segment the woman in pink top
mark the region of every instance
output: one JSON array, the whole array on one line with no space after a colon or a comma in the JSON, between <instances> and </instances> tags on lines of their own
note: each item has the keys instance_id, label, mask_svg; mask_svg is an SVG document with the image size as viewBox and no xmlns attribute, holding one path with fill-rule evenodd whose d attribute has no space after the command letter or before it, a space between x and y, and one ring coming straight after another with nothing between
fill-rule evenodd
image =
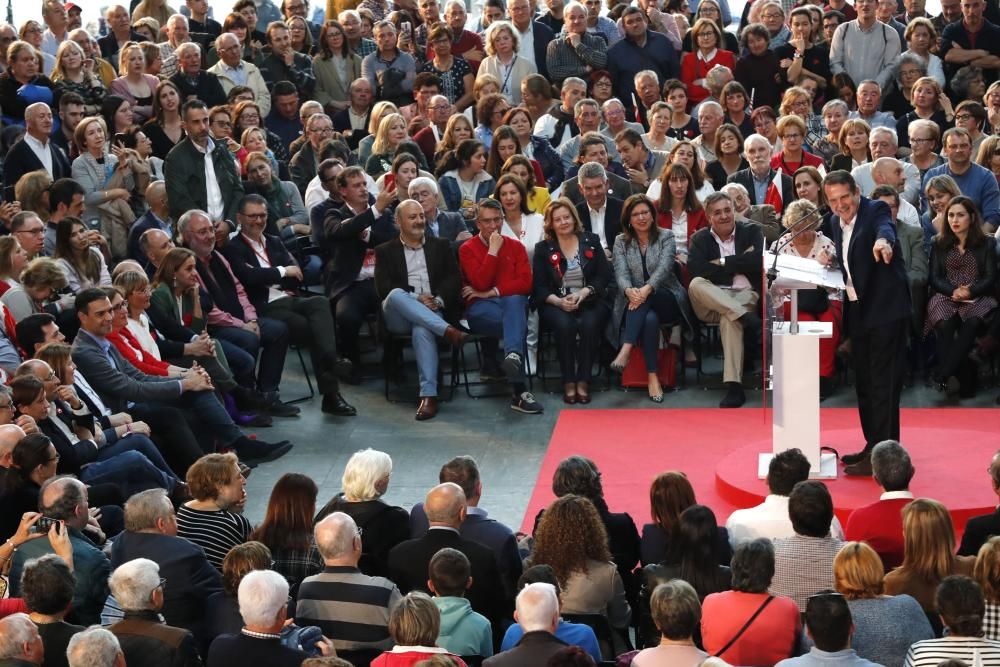
<instances>
[{"instance_id":1,"label":"woman in pink top","mask_svg":"<svg viewBox=\"0 0 1000 667\"><path fill-rule=\"evenodd\" d=\"M731 561L732 579L732 590L707 596L704 601L701 631L705 650L733 665L752 665L758 667L769 667L793 655L802 629L801 618L796 604L791 598L769 595L767 591L774 573L774 549L770 540L760 538L742 544L737 548Z\"/></svg>"}]
</instances>

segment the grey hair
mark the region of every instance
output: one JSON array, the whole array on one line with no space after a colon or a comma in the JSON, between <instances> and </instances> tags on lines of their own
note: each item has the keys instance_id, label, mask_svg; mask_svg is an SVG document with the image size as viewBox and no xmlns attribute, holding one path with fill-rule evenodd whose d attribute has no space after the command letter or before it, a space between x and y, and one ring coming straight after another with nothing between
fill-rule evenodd
<instances>
[{"instance_id":1,"label":"grey hair","mask_svg":"<svg viewBox=\"0 0 1000 667\"><path fill-rule=\"evenodd\" d=\"M152 594L159 585L159 565L155 562L146 558L137 558L124 563L114 570L109 580L110 591L124 611L139 611L153 609Z\"/></svg>"},{"instance_id":2,"label":"grey hair","mask_svg":"<svg viewBox=\"0 0 1000 667\"><path fill-rule=\"evenodd\" d=\"M205 211L198 209L190 209L181 215L177 222L178 235L184 236L187 229L190 223L195 216L200 216L210 221L211 221L210 215Z\"/></svg>"},{"instance_id":3,"label":"grey hair","mask_svg":"<svg viewBox=\"0 0 1000 667\"><path fill-rule=\"evenodd\" d=\"M580 113L582 108L586 106L590 106L595 108L600 113L600 105L594 99L590 98L583 98L576 102L574 106L574 117Z\"/></svg>"},{"instance_id":4,"label":"grey hair","mask_svg":"<svg viewBox=\"0 0 1000 667\"><path fill-rule=\"evenodd\" d=\"M343 23L346 18L352 16L360 21L361 20L360 15L356 10L352 9L348 9L340 12L337 17L339 22Z\"/></svg>"},{"instance_id":5,"label":"grey hair","mask_svg":"<svg viewBox=\"0 0 1000 667\"><path fill-rule=\"evenodd\" d=\"M353 549L354 538L358 535L358 528L352 516L342 512L333 512L315 525L314 530L314 537L317 548L324 559L335 559L350 554Z\"/></svg>"},{"instance_id":6,"label":"grey hair","mask_svg":"<svg viewBox=\"0 0 1000 667\"><path fill-rule=\"evenodd\" d=\"M411 181L408 187L408 193L411 197L415 187L429 187L435 195L435 196L439 194L439 189L436 180L432 178L424 176L418 176Z\"/></svg>"},{"instance_id":7,"label":"grey hair","mask_svg":"<svg viewBox=\"0 0 1000 667\"><path fill-rule=\"evenodd\" d=\"M716 115L721 116L725 115L723 108L719 103L712 100L708 100L701 103L699 107L699 117L702 112L711 111Z\"/></svg>"},{"instance_id":8,"label":"grey hair","mask_svg":"<svg viewBox=\"0 0 1000 667\"><path fill-rule=\"evenodd\" d=\"M607 181L607 176L606 171L600 163L594 162L590 162L582 165L579 170L577 176L578 184L582 185L585 178L600 178L604 181Z\"/></svg>"},{"instance_id":9,"label":"grey hair","mask_svg":"<svg viewBox=\"0 0 1000 667\"><path fill-rule=\"evenodd\" d=\"M238 37L236 37L235 33L227 32L223 32L214 40L214 44L217 51L221 51L221 43L223 39L227 36L231 36L237 40L237 43L239 43Z\"/></svg>"},{"instance_id":10,"label":"grey hair","mask_svg":"<svg viewBox=\"0 0 1000 667\"><path fill-rule=\"evenodd\" d=\"M68 521L75 517L76 508L86 501L86 492L83 483L71 476L64 475L51 478L42 484L39 495L39 509L46 517ZM45 505L43 500L48 489L53 486L61 486L61 495L49 505Z\"/></svg>"},{"instance_id":11,"label":"grey hair","mask_svg":"<svg viewBox=\"0 0 1000 667\"><path fill-rule=\"evenodd\" d=\"M70 667L113 667L121 650L119 642L116 636L108 630L99 626L92 626L87 629L72 636L67 647L67 656Z\"/></svg>"},{"instance_id":12,"label":"grey hair","mask_svg":"<svg viewBox=\"0 0 1000 667\"><path fill-rule=\"evenodd\" d=\"M625 109L623 104L617 97L612 97L604 102L601 107L602 112L606 113L612 105L616 105Z\"/></svg>"},{"instance_id":13,"label":"grey hair","mask_svg":"<svg viewBox=\"0 0 1000 667\"><path fill-rule=\"evenodd\" d=\"M748 151L750 147L756 143L762 143L766 145L769 150L773 150L773 146L767 138L761 134L757 133L753 133L746 137L744 141L744 151Z\"/></svg>"},{"instance_id":14,"label":"grey hair","mask_svg":"<svg viewBox=\"0 0 1000 667\"><path fill-rule=\"evenodd\" d=\"M178 58L184 57L185 53L192 50L196 51L201 56L201 47L197 43L191 42L185 42L178 46L175 52Z\"/></svg>"},{"instance_id":15,"label":"grey hair","mask_svg":"<svg viewBox=\"0 0 1000 667\"><path fill-rule=\"evenodd\" d=\"M915 471L907 451L897 440L886 440L874 445L871 456L871 464L876 481L888 491L899 491L907 489Z\"/></svg>"},{"instance_id":16,"label":"grey hair","mask_svg":"<svg viewBox=\"0 0 1000 667\"><path fill-rule=\"evenodd\" d=\"M735 192L744 195L742 196L750 197L747 188L741 184L733 182L725 184L719 191L728 195L735 201Z\"/></svg>"},{"instance_id":17,"label":"grey hair","mask_svg":"<svg viewBox=\"0 0 1000 667\"><path fill-rule=\"evenodd\" d=\"M154 488L132 495L126 502L124 508L124 526L126 531L137 532L156 528L158 519L167 519L173 515L173 506L164 489Z\"/></svg>"},{"instance_id":18,"label":"grey hair","mask_svg":"<svg viewBox=\"0 0 1000 667\"><path fill-rule=\"evenodd\" d=\"M576 0L572 0L564 5L564 16L572 9L579 9L585 12L585 17L588 13L588 11L584 4Z\"/></svg>"},{"instance_id":19,"label":"grey hair","mask_svg":"<svg viewBox=\"0 0 1000 667\"><path fill-rule=\"evenodd\" d=\"M650 69L645 69L647 70L642 70L636 73L633 78L633 82L637 82L643 78L651 77L659 86L659 76L655 71Z\"/></svg>"},{"instance_id":20,"label":"grey hair","mask_svg":"<svg viewBox=\"0 0 1000 667\"><path fill-rule=\"evenodd\" d=\"M525 632L551 629L553 618L559 614L559 600L554 586L549 583L536 582L526 585L518 594L516 600L516 609L518 621Z\"/></svg>"},{"instance_id":21,"label":"grey hair","mask_svg":"<svg viewBox=\"0 0 1000 667\"><path fill-rule=\"evenodd\" d=\"M904 52L896 59L893 76L898 86L902 88L901 73L904 64L909 64L918 66L921 70L921 76L926 76L928 69L927 63L922 57L910 52Z\"/></svg>"},{"instance_id":22,"label":"grey hair","mask_svg":"<svg viewBox=\"0 0 1000 667\"><path fill-rule=\"evenodd\" d=\"M166 25L168 29L174 24L178 22L183 22L186 27L189 25L187 17L182 14L172 14L167 20Z\"/></svg>"},{"instance_id":23,"label":"grey hair","mask_svg":"<svg viewBox=\"0 0 1000 667\"><path fill-rule=\"evenodd\" d=\"M342 491L352 499L363 501L376 499L383 494L376 489L376 484L390 475L392 471L392 459L387 453L369 448L354 453L346 464L342 479Z\"/></svg>"},{"instance_id":24,"label":"grey hair","mask_svg":"<svg viewBox=\"0 0 1000 667\"><path fill-rule=\"evenodd\" d=\"M448 0L443 7L446 12L451 6L456 5L460 6L463 10L467 12L465 4L462 0Z\"/></svg>"},{"instance_id":25,"label":"grey hair","mask_svg":"<svg viewBox=\"0 0 1000 667\"><path fill-rule=\"evenodd\" d=\"M977 66L971 65L967 65L958 69L952 76L950 83L953 93L960 99L966 99L970 85L976 78L982 76L983 70Z\"/></svg>"},{"instance_id":26,"label":"grey hair","mask_svg":"<svg viewBox=\"0 0 1000 667\"><path fill-rule=\"evenodd\" d=\"M822 108L821 115L825 115L827 112L836 108L840 108L846 116L849 112L849 108L846 102L838 98L826 102Z\"/></svg>"},{"instance_id":27,"label":"grey hair","mask_svg":"<svg viewBox=\"0 0 1000 667\"><path fill-rule=\"evenodd\" d=\"M240 613L246 626L267 627L275 624L280 611L287 603L288 592L289 588L287 580L280 574L272 570L256 570L247 574L240 582L237 595L239 604Z\"/></svg>"},{"instance_id":28,"label":"grey hair","mask_svg":"<svg viewBox=\"0 0 1000 667\"><path fill-rule=\"evenodd\" d=\"M714 65L705 76L706 83L705 87L715 94L719 94L724 85L733 79L733 73L731 69L722 65Z\"/></svg>"},{"instance_id":29,"label":"grey hair","mask_svg":"<svg viewBox=\"0 0 1000 667\"><path fill-rule=\"evenodd\" d=\"M872 128L869 137L869 144L876 133L886 134L890 136L894 144L898 147L898 135L895 129L882 126Z\"/></svg>"},{"instance_id":30,"label":"grey hair","mask_svg":"<svg viewBox=\"0 0 1000 667\"><path fill-rule=\"evenodd\" d=\"M583 87L586 91L587 84L584 80L578 77L567 77L563 82L563 89L568 85L574 85ZM568 5L564 10L564 14L566 9L568 9ZM580 4L578 3L572 3L575 4ZM584 5L579 5L582 7Z\"/></svg>"},{"instance_id":31,"label":"grey hair","mask_svg":"<svg viewBox=\"0 0 1000 667\"><path fill-rule=\"evenodd\" d=\"M307 122L307 129L311 128L316 120L326 120L332 122L332 120L329 115L322 111L313 114L309 118ZM303 104L303 109L310 103L308 102L305 104Z\"/></svg>"},{"instance_id":32,"label":"grey hair","mask_svg":"<svg viewBox=\"0 0 1000 667\"><path fill-rule=\"evenodd\" d=\"M22 657L24 644L33 642L37 628L26 613L16 613L0 619L0 659L13 659Z\"/></svg>"}]
</instances>

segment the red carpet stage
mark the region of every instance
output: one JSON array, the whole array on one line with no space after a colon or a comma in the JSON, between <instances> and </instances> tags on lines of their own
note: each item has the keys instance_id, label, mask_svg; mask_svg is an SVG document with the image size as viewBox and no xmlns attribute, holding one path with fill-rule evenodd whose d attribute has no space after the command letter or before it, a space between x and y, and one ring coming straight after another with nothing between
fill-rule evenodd
<instances>
[{"instance_id":1,"label":"red carpet stage","mask_svg":"<svg viewBox=\"0 0 1000 667\"><path fill-rule=\"evenodd\" d=\"M757 479L757 453L770 450L770 410L668 409L664 410L563 410L555 428L521 529L530 532L537 511L552 500L551 477L560 460L575 453L595 460L603 474L605 495L612 511L628 511L639 526L649 521L648 487L659 472L672 469L684 470L692 482L699 502L713 508L721 525L734 509L755 505L767 494L765 482ZM992 511L997 503L985 469L1000 445L1000 409L903 409L902 414L902 442L909 451L917 472L910 488L917 497L932 497L950 507L958 531L969 517ZM840 408L821 410L822 442L844 453L861 449L861 433L856 409ZM844 522L853 509L877 500L879 491L872 479L844 477L841 469L837 480L828 480L838 517Z\"/></svg>"}]
</instances>

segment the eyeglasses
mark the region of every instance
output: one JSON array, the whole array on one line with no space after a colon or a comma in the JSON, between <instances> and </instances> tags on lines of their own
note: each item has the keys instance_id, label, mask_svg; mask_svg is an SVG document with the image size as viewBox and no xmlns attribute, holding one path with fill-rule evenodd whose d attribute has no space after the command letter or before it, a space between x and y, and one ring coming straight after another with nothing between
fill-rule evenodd
<instances>
[{"instance_id":1,"label":"eyeglasses","mask_svg":"<svg viewBox=\"0 0 1000 667\"><path fill-rule=\"evenodd\" d=\"M220 120L212 120L212 124L217 125L223 127L232 127L232 123L228 119L224 119Z\"/></svg>"},{"instance_id":2,"label":"eyeglasses","mask_svg":"<svg viewBox=\"0 0 1000 667\"><path fill-rule=\"evenodd\" d=\"M241 214L242 216L251 220L266 220L267 216L267 213L257 213L255 214Z\"/></svg>"},{"instance_id":3,"label":"eyeglasses","mask_svg":"<svg viewBox=\"0 0 1000 667\"><path fill-rule=\"evenodd\" d=\"M160 578L158 584L154 589L154 590L157 588L162 590L165 589L165 585L167 580L164 578Z\"/></svg>"},{"instance_id":4,"label":"eyeglasses","mask_svg":"<svg viewBox=\"0 0 1000 667\"><path fill-rule=\"evenodd\" d=\"M357 527L357 533L356 533L358 537L362 537L363 535L364 530L363 527Z\"/></svg>"},{"instance_id":5,"label":"eyeglasses","mask_svg":"<svg viewBox=\"0 0 1000 667\"><path fill-rule=\"evenodd\" d=\"M762 14L762 18L769 19L783 18L783 14L779 12L771 12Z\"/></svg>"},{"instance_id":6,"label":"eyeglasses","mask_svg":"<svg viewBox=\"0 0 1000 667\"><path fill-rule=\"evenodd\" d=\"M44 235L44 228L39 226L38 228L26 229L19 230L14 233L20 234Z\"/></svg>"},{"instance_id":7,"label":"eyeglasses","mask_svg":"<svg viewBox=\"0 0 1000 667\"><path fill-rule=\"evenodd\" d=\"M935 140L928 138L912 138L912 136L909 140L911 144L924 143L932 142Z\"/></svg>"},{"instance_id":8,"label":"eyeglasses","mask_svg":"<svg viewBox=\"0 0 1000 667\"><path fill-rule=\"evenodd\" d=\"M246 113L240 116L240 120L245 122L254 121L260 121L261 118L259 114L255 113L250 114Z\"/></svg>"},{"instance_id":9,"label":"eyeglasses","mask_svg":"<svg viewBox=\"0 0 1000 667\"><path fill-rule=\"evenodd\" d=\"M319 134L332 134L334 131L332 127L325 127L323 128L314 128L310 131Z\"/></svg>"},{"instance_id":10,"label":"eyeglasses","mask_svg":"<svg viewBox=\"0 0 1000 667\"><path fill-rule=\"evenodd\" d=\"M972 117L972 115L967 113L961 113L956 115L954 119L962 122L970 120Z\"/></svg>"},{"instance_id":11,"label":"eyeglasses","mask_svg":"<svg viewBox=\"0 0 1000 667\"><path fill-rule=\"evenodd\" d=\"M438 111L445 111L451 108L449 104L439 104L433 106L427 107L431 110Z\"/></svg>"}]
</instances>

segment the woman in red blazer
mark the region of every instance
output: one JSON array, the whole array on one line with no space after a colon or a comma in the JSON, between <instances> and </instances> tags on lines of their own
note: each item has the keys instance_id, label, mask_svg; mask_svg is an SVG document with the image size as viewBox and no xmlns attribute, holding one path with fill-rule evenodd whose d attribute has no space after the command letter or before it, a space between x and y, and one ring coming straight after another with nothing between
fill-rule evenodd
<instances>
[{"instance_id":1,"label":"woman in red blazer","mask_svg":"<svg viewBox=\"0 0 1000 667\"><path fill-rule=\"evenodd\" d=\"M722 34L717 24L708 19L698 19L691 30L693 51L684 54L681 65L681 80L688 86L689 109L711 95L705 85L705 76L716 65L726 66L732 70L735 66L735 55L730 51L723 49Z\"/></svg>"},{"instance_id":2,"label":"woman in red blazer","mask_svg":"<svg viewBox=\"0 0 1000 667\"><path fill-rule=\"evenodd\" d=\"M687 265L688 246L691 236L700 229L709 226L702 206L695 194L695 188L692 175L686 166L678 162L667 165L662 171L660 197L657 203L657 225L661 228L670 229L674 232L676 247L676 260L680 268L682 284L686 287L690 281Z\"/></svg>"}]
</instances>

